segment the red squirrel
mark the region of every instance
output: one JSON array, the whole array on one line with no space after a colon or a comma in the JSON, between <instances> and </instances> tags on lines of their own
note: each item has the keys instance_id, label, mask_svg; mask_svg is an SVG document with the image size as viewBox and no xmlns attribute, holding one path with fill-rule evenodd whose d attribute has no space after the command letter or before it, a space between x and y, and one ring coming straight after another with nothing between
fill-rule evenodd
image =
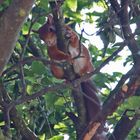
<instances>
[{"instance_id":1,"label":"red squirrel","mask_svg":"<svg viewBox=\"0 0 140 140\"><path fill-rule=\"evenodd\" d=\"M93 66L92 64L90 55L88 50L84 45L79 42L79 39L76 33L67 25L66 24L64 28L66 31L66 38L69 38L68 54L66 53L65 53L57 48L57 37L55 32L55 28L54 24L53 17L50 13L48 16L48 20L47 21L38 31L40 38L47 44L48 48L48 54L51 59L57 62L60 62L67 61L71 63L72 63L74 71L77 75L81 76L87 73L89 73L93 71ZM58 66L53 64L52 66L51 64L51 70L52 72L55 77L60 79L64 78L64 71L62 67Z\"/></svg>"},{"instance_id":2,"label":"red squirrel","mask_svg":"<svg viewBox=\"0 0 140 140\"><path fill-rule=\"evenodd\" d=\"M52 61L61 62L66 61L72 64L74 71L77 75L81 76L91 72L94 70L91 60L91 58L88 49L82 44L81 44L77 34L67 25L64 26L64 28L66 32L66 39L69 39L68 52L69 53L65 53L57 48L57 39L55 27L53 19L53 16L50 14L49 13L47 22L38 30L39 36L47 45L48 50L48 54ZM84 96L85 101L85 105L87 113L87 120L88 122L91 121L96 114L100 109L100 102L96 94L96 89L91 80L87 80L87 81L82 82L81 85L82 90L86 95L95 100L95 102L93 102L87 98L85 97ZM64 69L58 65L52 64L51 66L51 70L53 74L56 78L63 79L64 77Z\"/></svg>"}]
</instances>

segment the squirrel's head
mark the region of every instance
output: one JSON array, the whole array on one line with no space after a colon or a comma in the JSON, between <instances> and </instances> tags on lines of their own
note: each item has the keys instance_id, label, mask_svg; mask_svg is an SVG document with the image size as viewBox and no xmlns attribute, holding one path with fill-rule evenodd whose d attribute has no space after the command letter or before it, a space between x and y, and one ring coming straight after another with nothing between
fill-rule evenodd
<instances>
[{"instance_id":1,"label":"squirrel's head","mask_svg":"<svg viewBox=\"0 0 140 140\"><path fill-rule=\"evenodd\" d=\"M49 14L48 17L47 21L44 25L40 27L38 31L39 35L39 36L48 46L52 46L56 45L57 39L55 31L57 31L55 29L54 22L52 14Z\"/></svg>"}]
</instances>

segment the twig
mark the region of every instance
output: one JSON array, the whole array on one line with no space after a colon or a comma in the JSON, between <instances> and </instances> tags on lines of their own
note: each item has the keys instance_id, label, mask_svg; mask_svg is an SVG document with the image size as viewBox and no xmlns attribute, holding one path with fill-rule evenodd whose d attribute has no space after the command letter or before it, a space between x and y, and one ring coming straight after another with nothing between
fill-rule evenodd
<instances>
[{"instance_id":1,"label":"twig","mask_svg":"<svg viewBox=\"0 0 140 140\"><path fill-rule=\"evenodd\" d=\"M33 26L36 21L36 18L34 21L32 17L31 22L27 36L25 44L23 47L20 59L20 61L23 61L25 52L30 38L30 34ZM24 71L22 63L20 63L19 67L20 69L20 73L21 83L22 87L21 85L22 89L22 95L25 96L26 94L26 84L25 80L24 76L25 78Z\"/></svg>"},{"instance_id":2,"label":"twig","mask_svg":"<svg viewBox=\"0 0 140 140\"><path fill-rule=\"evenodd\" d=\"M89 100L99 107L100 107L100 105L97 101L86 94L84 92L80 91L80 92L84 97L85 95L85 98L89 99ZM77 90L77 88L74 89Z\"/></svg>"},{"instance_id":3,"label":"twig","mask_svg":"<svg viewBox=\"0 0 140 140\"><path fill-rule=\"evenodd\" d=\"M36 92L33 94L29 96L21 97L18 99L14 101L15 105L18 105L23 103L37 98L45 94L50 91L56 91L61 89L66 88L72 87L72 84L71 83L65 84L66 83L63 83L59 84L51 86L47 86L40 90L41 91Z\"/></svg>"},{"instance_id":4,"label":"twig","mask_svg":"<svg viewBox=\"0 0 140 140\"><path fill-rule=\"evenodd\" d=\"M44 108L43 106L42 108L42 104L41 100L42 102L41 98L38 98L39 104L39 106L41 110L41 112L45 120L47 121L49 129L50 135L53 136L53 135L50 123L48 119L48 116ZM42 124L41 125L39 130L40 132L43 127L43 125L45 122ZM45 106L44 102L43 105Z\"/></svg>"},{"instance_id":5,"label":"twig","mask_svg":"<svg viewBox=\"0 0 140 140\"><path fill-rule=\"evenodd\" d=\"M43 95L47 92L50 91L54 91L64 88L68 87L71 88L76 85L78 85L83 81L86 79L88 79L87 76L90 76L94 74L94 72L93 73L87 74L87 75L80 78L76 80L72 83L66 83L68 84L64 83L60 84L49 87L45 87L45 88L29 96L20 97L20 98L15 101L12 102L12 104L17 105L21 104L30 100L32 100ZM104 62L105 64L103 64L96 70L95 71L96 72L100 70L100 69L111 60L115 57L114 56L118 54L118 52L122 50L124 46L122 46L116 51L115 51L113 55L112 55ZM25 63L30 62L32 61L30 60L34 61L32 60L46 61L46 60L47 59L32 57L28 58L30 59L26 59L26 61L20 63L26 64L24 63L27 62ZM123 82L120 82L121 84L125 82L126 78L123 77L121 81ZM50 63L50 61L47 61L48 62Z\"/></svg>"},{"instance_id":6,"label":"twig","mask_svg":"<svg viewBox=\"0 0 140 140\"><path fill-rule=\"evenodd\" d=\"M128 111L129 112L135 112L135 110L133 109L126 109L122 115L126 115Z\"/></svg>"},{"instance_id":7,"label":"twig","mask_svg":"<svg viewBox=\"0 0 140 140\"><path fill-rule=\"evenodd\" d=\"M14 81L20 78L18 77L20 76L18 76L4 80L3 81L4 83Z\"/></svg>"},{"instance_id":8,"label":"twig","mask_svg":"<svg viewBox=\"0 0 140 140\"><path fill-rule=\"evenodd\" d=\"M103 61L101 65L97 67L94 71L85 75L78 79L76 80L79 80L79 84L81 81L84 81L88 79L95 74L96 74L106 65L112 60L113 60L116 55L121 51L122 51L124 47L127 43L128 42L124 42L122 43L118 43L115 45L121 45L117 50L113 52L111 56L110 56L104 61Z\"/></svg>"},{"instance_id":9,"label":"twig","mask_svg":"<svg viewBox=\"0 0 140 140\"><path fill-rule=\"evenodd\" d=\"M119 52L123 50L123 49L127 43L126 41L121 43L116 43L115 46L119 45L117 46L121 45L120 46L117 50L112 53L112 55L107 58L99 67L95 69L94 73L96 73L100 71L104 66L112 60L115 58L113 57L117 57L116 56Z\"/></svg>"},{"instance_id":10,"label":"twig","mask_svg":"<svg viewBox=\"0 0 140 140\"><path fill-rule=\"evenodd\" d=\"M67 50L67 46L66 48L67 44L67 40L66 42L65 37L64 22L63 15L60 7L61 3L61 1L50 1L49 3L52 10L53 17L56 31L57 41L57 45L58 49L64 51L62 52L68 53L66 52Z\"/></svg>"},{"instance_id":11,"label":"twig","mask_svg":"<svg viewBox=\"0 0 140 140\"><path fill-rule=\"evenodd\" d=\"M71 113L72 112L72 108L67 104L68 103L68 99L65 97L64 93L62 92L63 93L59 92L60 94L55 93L59 96L63 98L65 102L64 106L68 108ZM60 95L60 94L62 94Z\"/></svg>"},{"instance_id":12,"label":"twig","mask_svg":"<svg viewBox=\"0 0 140 140\"><path fill-rule=\"evenodd\" d=\"M128 41L128 47L130 50L131 51L134 63L135 64L138 66L139 64L140 66L140 60L139 62L140 57L138 53L140 50L134 37L134 33L133 35L132 31L130 27L129 18L128 8L129 4L129 0L121 0L121 7L119 4L117 0L110 0L110 1L112 7L116 13L120 22L120 26L122 27L122 31L124 38L124 39Z\"/></svg>"},{"instance_id":13,"label":"twig","mask_svg":"<svg viewBox=\"0 0 140 140\"><path fill-rule=\"evenodd\" d=\"M78 118L73 112L66 112L66 115L72 120L75 125L79 125Z\"/></svg>"},{"instance_id":14,"label":"twig","mask_svg":"<svg viewBox=\"0 0 140 140\"><path fill-rule=\"evenodd\" d=\"M73 58L74 59L76 59L80 57L84 57L85 56L81 56L82 49L81 45L82 45L81 41L84 30L84 28L81 32L79 40L79 51L78 55Z\"/></svg>"},{"instance_id":15,"label":"twig","mask_svg":"<svg viewBox=\"0 0 140 140\"><path fill-rule=\"evenodd\" d=\"M15 104L11 102L10 104L9 104L4 101L3 108L4 106L4 112L3 110L4 114L5 125L4 130L6 134L7 135L10 129L10 123L11 125L10 121L11 123L10 115L10 111L13 107L14 105Z\"/></svg>"},{"instance_id":16,"label":"twig","mask_svg":"<svg viewBox=\"0 0 140 140\"><path fill-rule=\"evenodd\" d=\"M86 76L80 77L82 78L77 79L74 81L73 81L72 85L78 85L83 81L84 81L89 78L94 74L100 71L102 67L103 68L109 61L111 61L114 57L115 56L122 50L124 46L123 45L117 50L109 57L97 68L96 69L95 71L85 75ZM43 58L33 57L29 57L27 58L23 61L18 63L19 64L14 65L9 69L8 70L3 72L3 74L7 73L7 71L8 71L15 68L16 66L17 68L17 65L21 64L19 63L26 64L27 62L31 62L35 60L44 62L44 61L48 63L49 64L53 64L54 62L49 61ZM32 97L28 96L26 96L27 100L30 100L33 98L33 99L37 97L38 97L38 96L33 94L32 96L31 94ZM44 91L45 92L43 88L41 92L42 93ZM40 96L44 94L42 94L41 95L39 93L39 97ZM26 99L25 100L24 98L22 99L26 101ZM56 87L54 90L57 89ZM67 85L69 86L68 83ZM64 86L63 84L62 87ZM21 101L23 102L25 101ZM47 90L48 92L48 89Z\"/></svg>"},{"instance_id":17,"label":"twig","mask_svg":"<svg viewBox=\"0 0 140 140\"><path fill-rule=\"evenodd\" d=\"M50 60L45 59L47 58L42 57L38 57L30 56L32 57L27 57L22 60L24 61L20 61L9 68L8 68L2 73L2 77L3 76L16 68L21 64L24 65L32 62L33 61L42 61L40 62L45 63L45 65L49 64L48 65L54 64L57 65L61 67L64 65Z\"/></svg>"},{"instance_id":18,"label":"twig","mask_svg":"<svg viewBox=\"0 0 140 140\"><path fill-rule=\"evenodd\" d=\"M3 86L3 83L1 79L0 84L0 106L2 106L3 111L4 115L4 119L5 123L4 130L5 135L9 135L8 134L10 127L10 119L9 112L10 110L8 104L10 103L6 101L8 100L5 100L6 94L7 94Z\"/></svg>"}]
</instances>

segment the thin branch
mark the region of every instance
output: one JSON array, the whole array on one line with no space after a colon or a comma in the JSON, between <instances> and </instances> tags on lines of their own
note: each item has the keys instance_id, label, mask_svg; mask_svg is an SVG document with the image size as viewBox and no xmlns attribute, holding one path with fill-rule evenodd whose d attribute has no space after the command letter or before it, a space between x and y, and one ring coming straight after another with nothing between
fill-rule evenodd
<instances>
[{"instance_id":1,"label":"thin branch","mask_svg":"<svg viewBox=\"0 0 140 140\"><path fill-rule=\"evenodd\" d=\"M72 112L66 112L66 115L72 120L75 125L75 126L79 125L78 119L76 115Z\"/></svg>"},{"instance_id":2,"label":"thin branch","mask_svg":"<svg viewBox=\"0 0 140 140\"><path fill-rule=\"evenodd\" d=\"M14 101L13 102L14 105L18 105L31 100L38 98L39 97L50 91L56 91L60 89L63 89L63 88L72 88L73 86L78 85L82 82L80 79L82 79L82 78L80 78L74 81L74 84L73 83L70 83L70 82L66 84L66 83L61 83L61 84L54 85L49 87L48 86L40 90L41 90L29 96L21 97L18 99ZM132 70L129 71L126 75L122 77L119 83L118 84L115 89L112 91L112 94L110 94L111 96L110 95L108 101L112 99L110 99L111 98L113 99L113 101L116 100L114 99L113 94L114 94L119 91L120 88L117 87L121 87L123 84L128 79L128 76L130 76L130 74L132 74ZM106 107L107 106L107 104L110 106L110 102L107 102L107 104L105 103L106 106L103 107L108 108L108 111L105 109L106 110L106 114L110 113L111 108L108 107ZM122 98L122 95L121 94L117 94L117 95L121 96L120 103ZM116 96L117 99L117 96ZM116 90L118 90L116 91ZM113 102L113 103L115 103ZM113 108L113 106L112 107ZM113 111L112 112L113 112ZM105 113L105 112L104 113Z\"/></svg>"},{"instance_id":3,"label":"thin branch","mask_svg":"<svg viewBox=\"0 0 140 140\"><path fill-rule=\"evenodd\" d=\"M36 19L32 20L34 19L32 17L31 22L29 28L28 33L26 37L26 41L22 49L21 58L20 56L20 61L23 61L25 52L28 44L29 43L30 35L31 31L33 26L36 21ZM21 83L22 87L21 85L22 89L22 95L25 96L26 94L26 84L24 76L25 78L24 73L24 71L22 63L21 62L19 66L20 72Z\"/></svg>"},{"instance_id":4,"label":"thin branch","mask_svg":"<svg viewBox=\"0 0 140 140\"><path fill-rule=\"evenodd\" d=\"M9 113L10 113L10 117L13 122L16 129L19 130L23 138L33 140L38 140L37 136L28 128L22 118L18 113L14 105L13 107ZM3 98L3 100L7 106L8 107L7 110L10 106L11 102L11 100L6 90L5 89L4 85L3 84L1 80L0 82L0 95L2 100ZM0 102L0 103L3 107L3 104L4 103ZM9 123L8 124L9 126Z\"/></svg>"},{"instance_id":5,"label":"thin branch","mask_svg":"<svg viewBox=\"0 0 140 140\"><path fill-rule=\"evenodd\" d=\"M64 88L68 87L71 88L76 85L79 85L82 81L82 80L84 81L86 77L85 76L83 80L83 77L80 78L76 80L71 84L71 83L66 84L64 83L65 84L60 84L49 87L45 87L45 88L29 96L21 97L15 101L13 102L15 106L16 105L21 104L30 100L32 100L43 95L47 92L50 91L54 91ZM124 46L122 45L118 50L114 52L114 54L109 57L104 63L106 64L114 58L114 56L118 54L118 52L122 50ZM32 60L37 60L46 61L46 59L36 58L37 57L32 57L28 59L25 60L30 60L25 62L30 62ZM98 72L102 67L103 66L104 66L103 64L102 66L101 65L99 69L98 67ZM124 80L121 81L125 81L124 79L127 79L125 78L121 78ZM97 72L97 70L94 71ZM89 76L88 73L87 75ZM92 74L93 76L93 73ZM122 85L122 82L121 83Z\"/></svg>"},{"instance_id":6,"label":"thin branch","mask_svg":"<svg viewBox=\"0 0 140 140\"><path fill-rule=\"evenodd\" d=\"M47 121L49 129L49 130L51 137L53 136L52 129L50 123L48 119L48 116L45 109L46 108L46 104L44 104L44 101L42 105L41 98L38 98L40 110L41 111L44 118L44 123L41 124L39 131L41 131L45 122L46 121ZM42 106L43 104L43 108Z\"/></svg>"},{"instance_id":7,"label":"thin branch","mask_svg":"<svg viewBox=\"0 0 140 140\"><path fill-rule=\"evenodd\" d=\"M57 63L53 61L47 60L46 58L38 57L27 57L26 59L25 57L23 61L20 61L16 64L15 64L9 68L5 70L2 74L2 76L3 76L13 70L20 65L21 62L22 64L23 65L33 62L31 61L40 61L46 65L49 64L47 65L53 64L61 66L63 66L63 64ZM113 60L116 55L122 50L127 43L126 42L122 43L118 43L114 45L120 45L120 49L119 47L114 53L113 51L112 55L107 58L100 66L95 69L95 71L85 75L86 76L84 76L80 78L79 79L79 84L82 80L83 81L89 78L94 74L98 73L102 68L112 60Z\"/></svg>"},{"instance_id":8,"label":"thin branch","mask_svg":"<svg viewBox=\"0 0 140 140\"><path fill-rule=\"evenodd\" d=\"M69 42L67 42L69 41L65 39L65 31L66 33L64 26L64 22L62 10L61 6L63 2L63 0L59 0L57 1L50 1L49 3L52 10L53 18L55 26L57 39L57 45L58 49L66 53L68 53L68 51L67 46ZM74 80L76 76L76 74L74 72L72 65L71 65L67 63L66 63L64 71L66 77L65 78L70 81Z\"/></svg>"},{"instance_id":9,"label":"thin branch","mask_svg":"<svg viewBox=\"0 0 140 140\"><path fill-rule=\"evenodd\" d=\"M37 57L31 56L33 57L27 57L23 59L25 60L21 61L20 61L15 64L9 68L7 68L4 72L3 70L2 76L3 76L16 68L21 64L24 65L32 62L33 61L42 61L40 62L45 63L45 65L49 64L48 65L54 64L57 65L61 67L64 65L53 61L51 61L43 57Z\"/></svg>"},{"instance_id":10,"label":"thin branch","mask_svg":"<svg viewBox=\"0 0 140 140\"><path fill-rule=\"evenodd\" d=\"M121 52L127 43L128 42L124 42L120 43L116 43L114 46L118 46L116 45L120 46L117 50L112 53L112 55L107 58L100 66L95 69L94 73L98 73L102 68L116 57L119 52Z\"/></svg>"},{"instance_id":11,"label":"thin branch","mask_svg":"<svg viewBox=\"0 0 140 140\"><path fill-rule=\"evenodd\" d=\"M87 124L87 117L86 112L87 114L86 109L84 97L81 93L82 89L81 90L81 85L77 85L76 87L76 91L75 88L72 90L72 94L76 108L78 110L76 110L78 115L77 120L78 118L78 124L76 121L75 125L76 127L75 126L77 136L77 140L78 139L83 131Z\"/></svg>"},{"instance_id":12,"label":"thin branch","mask_svg":"<svg viewBox=\"0 0 140 140\"><path fill-rule=\"evenodd\" d=\"M86 98L96 105L100 108L100 104L94 99L89 96L83 92L80 93L84 96L86 97L84 98Z\"/></svg>"},{"instance_id":13,"label":"thin branch","mask_svg":"<svg viewBox=\"0 0 140 140\"><path fill-rule=\"evenodd\" d=\"M21 63L19 67L20 71L20 75L21 83L22 95L25 96L26 92L26 85L24 73L23 66Z\"/></svg>"},{"instance_id":14,"label":"thin branch","mask_svg":"<svg viewBox=\"0 0 140 140\"><path fill-rule=\"evenodd\" d=\"M4 112L3 110L4 115L5 125L4 129L5 135L9 136L8 135L10 130L11 119L10 118L10 112L14 105L15 104L10 103L12 104L8 104L8 103L4 101L3 108L4 106Z\"/></svg>"},{"instance_id":15,"label":"thin branch","mask_svg":"<svg viewBox=\"0 0 140 140\"><path fill-rule=\"evenodd\" d=\"M62 0L58 1L57 0L55 1L50 1L49 3L52 10L53 18L55 26L57 39L57 47L64 52L67 53L66 50L67 52L67 48L66 45L67 47L67 42L65 38L65 35L64 22L62 11L62 9L60 8Z\"/></svg>"},{"instance_id":16,"label":"thin branch","mask_svg":"<svg viewBox=\"0 0 140 140\"><path fill-rule=\"evenodd\" d=\"M113 8L116 13L119 13L121 9L121 7L118 2L117 0L110 0L110 2Z\"/></svg>"},{"instance_id":17,"label":"thin branch","mask_svg":"<svg viewBox=\"0 0 140 140\"><path fill-rule=\"evenodd\" d=\"M124 38L124 39L128 41L128 46L131 52L133 57L134 63L135 64L138 66L140 65L140 56L138 52L140 51L140 50L134 37L134 33L133 35L132 31L130 27L129 16L128 8L129 4L129 0L121 0L121 9L120 7L117 1L118 0L110 0L111 5L114 10L116 13L120 22L121 28L122 26L122 31Z\"/></svg>"},{"instance_id":18,"label":"thin branch","mask_svg":"<svg viewBox=\"0 0 140 140\"><path fill-rule=\"evenodd\" d=\"M84 81L88 79L95 74L96 74L106 65L115 58L118 53L123 50L124 46L128 43L126 42L122 42L124 43L118 43L115 45L120 45L120 46L117 50L113 52L111 56L110 56L105 60L101 63L101 65L97 67L94 71L85 75L78 79L76 80L79 80L79 84L81 81Z\"/></svg>"},{"instance_id":19,"label":"thin branch","mask_svg":"<svg viewBox=\"0 0 140 140\"><path fill-rule=\"evenodd\" d=\"M2 81L5 82L3 83L14 81L20 78L18 77L20 76L15 76L17 77L7 79Z\"/></svg>"},{"instance_id":20,"label":"thin branch","mask_svg":"<svg viewBox=\"0 0 140 140\"><path fill-rule=\"evenodd\" d=\"M123 43L121 47L117 50L109 57L97 68L96 68L94 72L87 74L84 76L76 80L78 82L72 82L72 83L74 86L78 85L83 81L84 81L90 78L93 74L97 73L109 62L124 48L125 43ZM46 64L50 64L61 65L57 63L52 61L48 61L48 60L44 58L32 57L27 57L29 58L25 58L23 61L13 65L13 66L9 68L5 71L4 71L2 75L5 75L6 74L10 71L14 69L19 65L20 65L21 62L23 66L25 64L28 63L29 63L36 60L36 61L40 61ZM30 100L33 98L29 99Z\"/></svg>"},{"instance_id":21,"label":"thin branch","mask_svg":"<svg viewBox=\"0 0 140 140\"><path fill-rule=\"evenodd\" d=\"M74 59L76 59L80 57L84 57L85 56L81 56L82 49L82 45L83 45L81 42L82 37L84 29L83 31L82 29L81 34L79 40L79 49L78 47L79 51L78 55L73 58Z\"/></svg>"},{"instance_id":22,"label":"thin branch","mask_svg":"<svg viewBox=\"0 0 140 140\"><path fill-rule=\"evenodd\" d=\"M29 96L20 97L20 98L14 101L13 101L15 105L18 105L23 103L37 98L51 91L55 91L66 88L70 88L71 86L71 89L73 85L71 83L65 84L67 83L63 83L59 84L51 86L47 86L40 90L41 91L36 92Z\"/></svg>"}]
</instances>

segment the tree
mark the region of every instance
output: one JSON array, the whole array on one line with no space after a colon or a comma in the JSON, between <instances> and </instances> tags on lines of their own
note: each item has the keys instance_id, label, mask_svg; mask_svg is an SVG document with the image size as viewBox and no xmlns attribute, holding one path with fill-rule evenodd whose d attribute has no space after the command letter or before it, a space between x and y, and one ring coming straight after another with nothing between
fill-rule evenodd
<instances>
[{"instance_id":1,"label":"tree","mask_svg":"<svg viewBox=\"0 0 140 140\"><path fill-rule=\"evenodd\" d=\"M140 12L139 8L140 4L139 0L90 0L86 1L80 0L53 1L35 0L6 0L0 2L0 73L1 77L0 84L0 128L0 139L21 139L25 140L48 139L64 139L64 136L69 136L71 139L88 140L92 139L97 140L107 139L111 140L138 139L139 135L140 122L138 121L140 116L139 109L140 105L139 104L140 97L139 96L140 84L139 80L140 70L140 63L139 32L140 24L139 20ZM50 12L56 17L56 21L55 26L59 25L59 27L63 28L63 18L58 18L56 13L54 13L59 11L65 18L65 22L68 23L75 31L76 25L81 25L82 22L94 23L98 29L96 35L100 37L104 47L99 48L95 46L95 42L89 43L89 48L95 69L94 71L81 77L68 82L57 79L51 73L49 65L53 63L49 58L46 45L39 37L37 31L45 22L47 17ZM80 83L92 77L92 78L98 88L98 95L102 103L101 109L92 119L85 123L85 118L87 110L94 110L96 106L86 107L82 98L87 98L86 95L81 93ZM128 72L124 73L112 70L111 74L104 71L102 69L111 62L116 63L119 61L123 63L124 67L130 65L130 69ZM79 34L80 42L84 42L89 39L82 36L84 35L91 36L84 29ZM56 31L61 36L57 36L60 42L65 45L65 38L63 38L63 31L56 27ZM122 52L127 56L125 58L119 53ZM95 9L98 7L102 8L101 12ZM90 100L94 103L94 98L90 96ZM83 20L82 14L84 11L85 20ZM72 89L75 90L76 94L72 94ZM71 69L69 69L69 73L71 74ZM61 5L57 4L62 1ZM115 85L112 89L112 84Z\"/></svg>"}]
</instances>

